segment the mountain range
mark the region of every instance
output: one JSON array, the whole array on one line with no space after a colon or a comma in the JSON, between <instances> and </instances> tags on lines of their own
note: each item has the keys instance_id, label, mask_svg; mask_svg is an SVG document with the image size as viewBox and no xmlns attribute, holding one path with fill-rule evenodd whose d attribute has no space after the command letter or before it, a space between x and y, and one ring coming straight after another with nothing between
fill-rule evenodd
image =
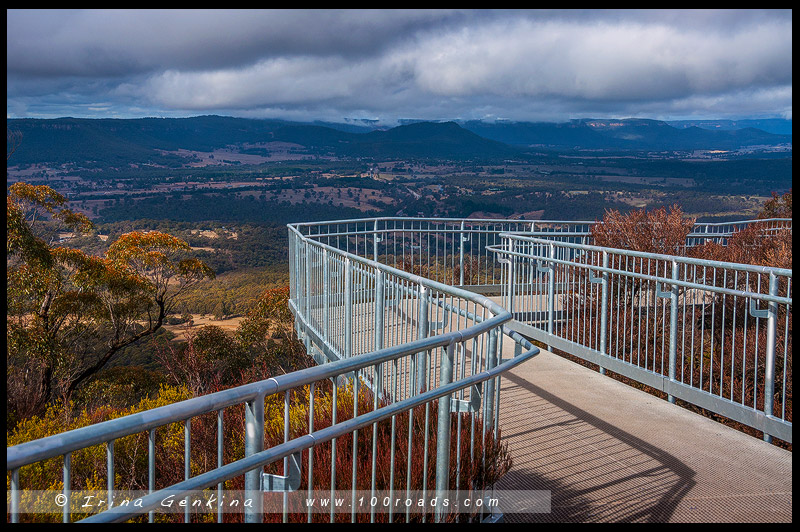
<instances>
[{"instance_id":1,"label":"mountain range","mask_svg":"<svg viewBox=\"0 0 800 532\"><path fill-rule=\"evenodd\" d=\"M492 122L471 121L463 123L463 127L483 137L513 145L536 146L558 148L666 151L703 149L732 150L745 146L786 144L791 143L791 135L780 135L749 127L738 129L724 129L712 130L695 126L676 128L666 122L647 119L596 119L586 118L563 123L529 122Z\"/></svg>"},{"instance_id":2,"label":"mountain range","mask_svg":"<svg viewBox=\"0 0 800 532\"><path fill-rule=\"evenodd\" d=\"M109 164L126 164L130 162L145 162L165 156L160 150L172 151L180 149L204 151L227 147L278 141L300 145L309 153L381 159L402 158L479 159L520 157L532 149L643 150L667 151L705 149L734 150L745 146L791 144L791 135L770 133L751 127L736 129L707 129L691 125L679 128L662 121L642 119L583 119L560 123L466 121L462 122L414 122L383 130L374 125L308 123L215 116L199 116L187 118L101 119L60 118L56 119L7 119L8 130L22 132L22 141L12 157L14 164L103 162Z\"/></svg>"}]
</instances>

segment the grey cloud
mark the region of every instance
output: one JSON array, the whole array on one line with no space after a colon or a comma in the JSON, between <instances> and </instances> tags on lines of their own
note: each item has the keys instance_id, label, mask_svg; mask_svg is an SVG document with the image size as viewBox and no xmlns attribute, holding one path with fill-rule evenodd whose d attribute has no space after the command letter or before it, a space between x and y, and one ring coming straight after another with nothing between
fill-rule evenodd
<instances>
[{"instance_id":1,"label":"grey cloud","mask_svg":"<svg viewBox=\"0 0 800 532\"><path fill-rule=\"evenodd\" d=\"M611 10L419 11L402 10L314 11L10 11L7 16L7 113L17 116L60 101L79 112L102 112L93 102L108 102L115 111L169 115L206 113L339 119L347 117L483 118L491 115L515 119L557 119L604 114L628 116L711 113L728 116L738 113L791 116L792 11Z\"/></svg>"},{"instance_id":2,"label":"grey cloud","mask_svg":"<svg viewBox=\"0 0 800 532\"><path fill-rule=\"evenodd\" d=\"M259 60L287 55L360 56L376 54L399 39L434 26L438 27L461 18L459 12L427 11L228 10L102 11L32 12L11 10L7 17L7 71L12 74L34 76L85 75L102 76L119 76L127 73L166 69L204 70L248 65Z\"/></svg>"}]
</instances>

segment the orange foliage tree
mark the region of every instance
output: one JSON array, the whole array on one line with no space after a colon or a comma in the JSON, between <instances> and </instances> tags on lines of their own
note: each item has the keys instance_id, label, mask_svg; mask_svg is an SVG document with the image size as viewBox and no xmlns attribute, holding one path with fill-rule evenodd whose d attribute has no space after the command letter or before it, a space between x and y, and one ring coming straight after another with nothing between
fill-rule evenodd
<instances>
[{"instance_id":1,"label":"orange foliage tree","mask_svg":"<svg viewBox=\"0 0 800 532\"><path fill-rule=\"evenodd\" d=\"M685 218L679 204L673 204L668 212L665 206L651 211L636 210L625 215L615 210L608 210L600 223L596 223L591 226L590 233L594 245L611 248L654 253L677 255L685 249L686 239L695 223L695 218Z\"/></svg>"},{"instance_id":2,"label":"orange foliage tree","mask_svg":"<svg viewBox=\"0 0 800 532\"><path fill-rule=\"evenodd\" d=\"M726 263L746 264L792 270L792 232L790 223L765 220L769 218L791 218L791 191L781 196L774 194L758 215L758 220L726 236L709 239L701 245L687 248L686 241L695 219L683 218L679 205L648 212L642 210L624 214L614 211L607 212L603 220L592 227L593 244L605 247L681 256L685 255ZM718 294L699 304L682 305L676 316L681 330L677 374L688 381L702 382L704 374L708 388L715 394L731 397L762 410L764 406L764 381L766 357L754 355L767 341L767 320L744 320L741 316L748 316L749 298ZM668 366L667 339L669 317L666 300L655 297L658 282L645 279L637 281L626 275L609 273L608 290L615 304L608 305L608 332L606 350L631 362L642 353L646 367L663 373ZM791 305L778 305L776 322L775 381L783 384L774 390L773 414L791 420L792 384L791 344L792 332ZM576 268L569 308L570 330L594 330L601 310L601 290L588 281L589 269ZM693 269L691 281L717 287L749 292L763 290L769 283L769 272L734 273L722 266ZM633 274L656 275L669 278L671 270L671 259L623 260L612 256L610 266ZM778 275L778 295L790 295L790 277ZM599 349L599 336L589 334L585 340L588 348ZM588 264L594 255L586 254L574 258L576 263ZM712 368L727 368L714 379L709 378ZM730 422L739 429L752 434L756 431L740 424ZM731 357L735 346L744 355ZM686 298L686 289L679 288L680 298ZM701 351L701 346L718 346Z\"/></svg>"},{"instance_id":3,"label":"orange foliage tree","mask_svg":"<svg viewBox=\"0 0 800 532\"><path fill-rule=\"evenodd\" d=\"M68 397L75 389L100 370L123 348L158 331L173 308L175 298L187 288L205 278L213 277L213 271L201 261L188 255L190 246L181 239L159 232L133 232L120 236L102 257L89 255L81 251L56 245L43 239L44 228L55 223L75 231L88 232L93 224L85 217L66 208L67 199L49 187L16 183L9 188L7 199L7 372L9 423L43 410L46 404L59 397Z\"/></svg>"}]
</instances>

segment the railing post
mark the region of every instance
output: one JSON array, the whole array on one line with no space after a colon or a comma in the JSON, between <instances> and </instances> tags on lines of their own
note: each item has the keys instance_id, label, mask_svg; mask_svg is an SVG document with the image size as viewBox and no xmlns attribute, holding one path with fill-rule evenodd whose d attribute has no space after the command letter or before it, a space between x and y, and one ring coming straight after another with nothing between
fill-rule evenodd
<instances>
[{"instance_id":1,"label":"railing post","mask_svg":"<svg viewBox=\"0 0 800 532\"><path fill-rule=\"evenodd\" d=\"M107 488L108 508L112 508L113 504L115 485L114 456L114 446L115 440L111 440L107 442L106 452L107 466L107 473L108 477L107 484Z\"/></svg>"},{"instance_id":2,"label":"railing post","mask_svg":"<svg viewBox=\"0 0 800 532\"><path fill-rule=\"evenodd\" d=\"M607 356L608 312L608 272L603 270L601 277L601 317L600 340L600 351L602 355ZM609 261L608 252L604 250L602 264L603 268L607 270ZM601 375L606 375L606 369L600 364L599 371Z\"/></svg>"},{"instance_id":3,"label":"railing post","mask_svg":"<svg viewBox=\"0 0 800 532\"><path fill-rule=\"evenodd\" d=\"M328 261L328 250L323 248L323 292L322 296L323 302L323 338L327 343L329 340L329 326L330 288L329 273L330 273Z\"/></svg>"},{"instance_id":4,"label":"railing post","mask_svg":"<svg viewBox=\"0 0 800 532\"><path fill-rule=\"evenodd\" d=\"M460 268L459 286L464 286L464 233L465 223L462 219L460 226L459 239L459 243L460 251L459 249L460 257L460 262L459 260Z\"/></svg>"},{"instance_id":5,"label":"railing post","mask_svg":"<svg viewBox=\"0 0 800 532\"><path fill-rule=\"evenodd\" d=\"M767 342L766 347L764 399L764 412L766 416L773 417L774 399L775 362L778 304L773 301L769 301L767 311ZM769 292L770 296L777 296L779 287L778 278L774 273L770 272L769 285ZM772 435L764 431L763 440L769 443L772 443Z\"/></svg>"},{"instance_id":6,"label":"railing post","mask_svg":"<svg viewBox=\"0 0 800 532\"><path fill-rule=\"evenodd\" d=\"M71 452L64 455L63 472L63 495L66 502L63 508L62 522L69 523L71 516L71 506L70 502L71 496Z\"/></svg>"},{"instance_id":7,"label":"railing post","mask_svg":"<svg viewBox=\"0 0 800 532\"><path fill-rule=\"evenodd\" d=\"M548 308L548 318L547 331L549 335L554 335L554 316L555 308L554 310L555 296L555 280L556 266L554 261L555 257L555 246L551 243L549 246L550 270L548 273L548 298L547 302ZM552 352L552 348L548 343L547 349Z\"/></svg>"},{"instance_id":8,"label":"railing post","mask_svg":"<svg viewBox=\"0 0 800 532\"><path fill-rule=\"evenodd\" d=\"M11 480L11 512L10 519L12 523L17 523L19 518L20 495L19 472L19 468L12 469Z\"/></svg>"},{"instance_id":9,"label":"railing post","mask_svg":"<svg viewBox=\"0 0 800 532\"><path fill-rule=\"evenodd\" d=\"M418 339L422 339L427 338L428 334L429 318L428 300L429 290L426 286L420 284L420 299L419 308L418 331ZM427 383L427 352L423 351L416 354L416 382L415 391L418 395L423 389L423 383Z\"/></svg>"},{"instance_id":10,"label":"railing post","mask_svg":"<svg viewBox=\"0 0 800 532\"><path fill-rule=\"evenodd\" d=\"M374 222L374 227L373 250L373 260L377 263L378 255L378 243L379 239L378 234L378 221L377 218Z\"/></svg>"},{"instance_id":11,"label":"railing post","mask_svg":"<svg viewBox=\"0 0 800 532\"><path fill-rule=\"evenodd\" d=\"M251 402L246 403L245 408L245 458L263 451L264 437L264 396L260 395ZM262 468L260 467L245 473L245 498L252 501L252 506L245 505L244 517L246 522L251 523L263 522L263 495L261 491Z\"/></svg>"},{"instance_id":12,"label":"railing post","mask_svg":"<svg viewBox=\"0 0 800 532\"><path fill-rule=\"evenodd\" d=\"M155 428L149 430L148 437L148 494L155 492L155 462L156 450L155 452L156 437ZM148 514L148 522L153 523L154 521L154 511L151 510Z\"/></svg>"},{"instance_id":13,"label":"railing post","mask_svg":"<svg viewBox=\"0 0 800 532\"><path fill-rule=\"evenodd\" d=\"M676 378L677 358L677 340L678 318L679 294L679 288L677 284L673 282L670 295L670 321L669 344L669 380L674 382ZM672 280L677 282L679 273L679 266L677 261L672 260ZM673 395L668 394L668 401L673 404L677 401Z\"/></svg>"},{"instance_id":14,"label":"railing post","mask_svg":"<svg viewBox=\"0 0 800 532\"><path fill-rule=\"evenodd\" d=\"M352 263L350 258L345 258L345 285L344 289L345 305L345 329L344 334L345 338L344 351L344 358L350 358L352 355L352 328L353 306L352 282L353 278Z\"/></svg>"},{"instance_id":15,"label":"railing post","mask_svg":"<svg viewBox=\"0 0 800 532\"><path fill-rule=\"evenodd\" d=\"M439 398L438 409L436 476L436 500L441 501L446 498L446 493L449 488L450 466L451 424L451 394ZM452 382L455 351L455 340L447 345L445 355L442 359L440 371L440 385L444 386ZM436 504L436 522L442 522L443 504Z\"/></svg>"},{"instance_id":16,"label":"railing post","mask_svg":"<svg viewBox=\"0 0 800 532\"><path fill-rule=\"evenodd\" d=\"M494 416L495 382L495 378L486 381L486 391L485 395L486 399L486 409L484 419L484 431L491 430L494 424ZM489 333L487 356L487 370L493 369L497 364L498 328L493 328Z\"/></svg>"}]
</instances>

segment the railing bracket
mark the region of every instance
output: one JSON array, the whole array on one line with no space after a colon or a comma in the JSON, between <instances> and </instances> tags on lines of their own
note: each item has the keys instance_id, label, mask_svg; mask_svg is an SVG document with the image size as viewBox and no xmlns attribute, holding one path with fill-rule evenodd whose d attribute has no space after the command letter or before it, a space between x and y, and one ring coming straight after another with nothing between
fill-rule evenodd
<instances>
[{"instance_id":1,"label":"railing bracket","mask_svg":"<svg viewBox=\"0 0 800 532\"><path fill-rule=\"evenodd\" d=\"M751 298L749 308L750 315L754 318L769 318L769 309L758 309L757 306L758 303L756 299Z\"/></svg>"},{"instance_id":2,"label":"railing bracket","mask_svg":"<svg viewBox=\"0 0 800 532\"><path fill-rule=\"evenodd\" d=\"M672 292L670 288L670 290L662 290L659 286L657 282L656 285L656 296L662 298L669 298L672 296ZM666 286L666 283L664 283L664 286Z\"/></svg>"},{"instance_id":3,"label":"railing bracket","mask_svg":"<svg viewBox=\"0 0 800 532\"><path fill-rule=\"evenodd\" d=\"M288 463L289 474L284 476L279 475L262 473L261 482L262 492L291 492L299 489L301 481L301 468L300 464L302 455L300 451L289 456Z\"/></svg>"},{"instance_id":4,"label":"railing bracket","mask_svg":"<svg viewBox=\"0 0 800 532\"><path fill-rule=\"evenodd\" d=\"M472 387L470 394L470 400L461 400L457 399L451 400L451 412L456 413L464 413L477 412L479 411L481 402L480 385L476 385Z\"/></svg>"}]
</instances>

